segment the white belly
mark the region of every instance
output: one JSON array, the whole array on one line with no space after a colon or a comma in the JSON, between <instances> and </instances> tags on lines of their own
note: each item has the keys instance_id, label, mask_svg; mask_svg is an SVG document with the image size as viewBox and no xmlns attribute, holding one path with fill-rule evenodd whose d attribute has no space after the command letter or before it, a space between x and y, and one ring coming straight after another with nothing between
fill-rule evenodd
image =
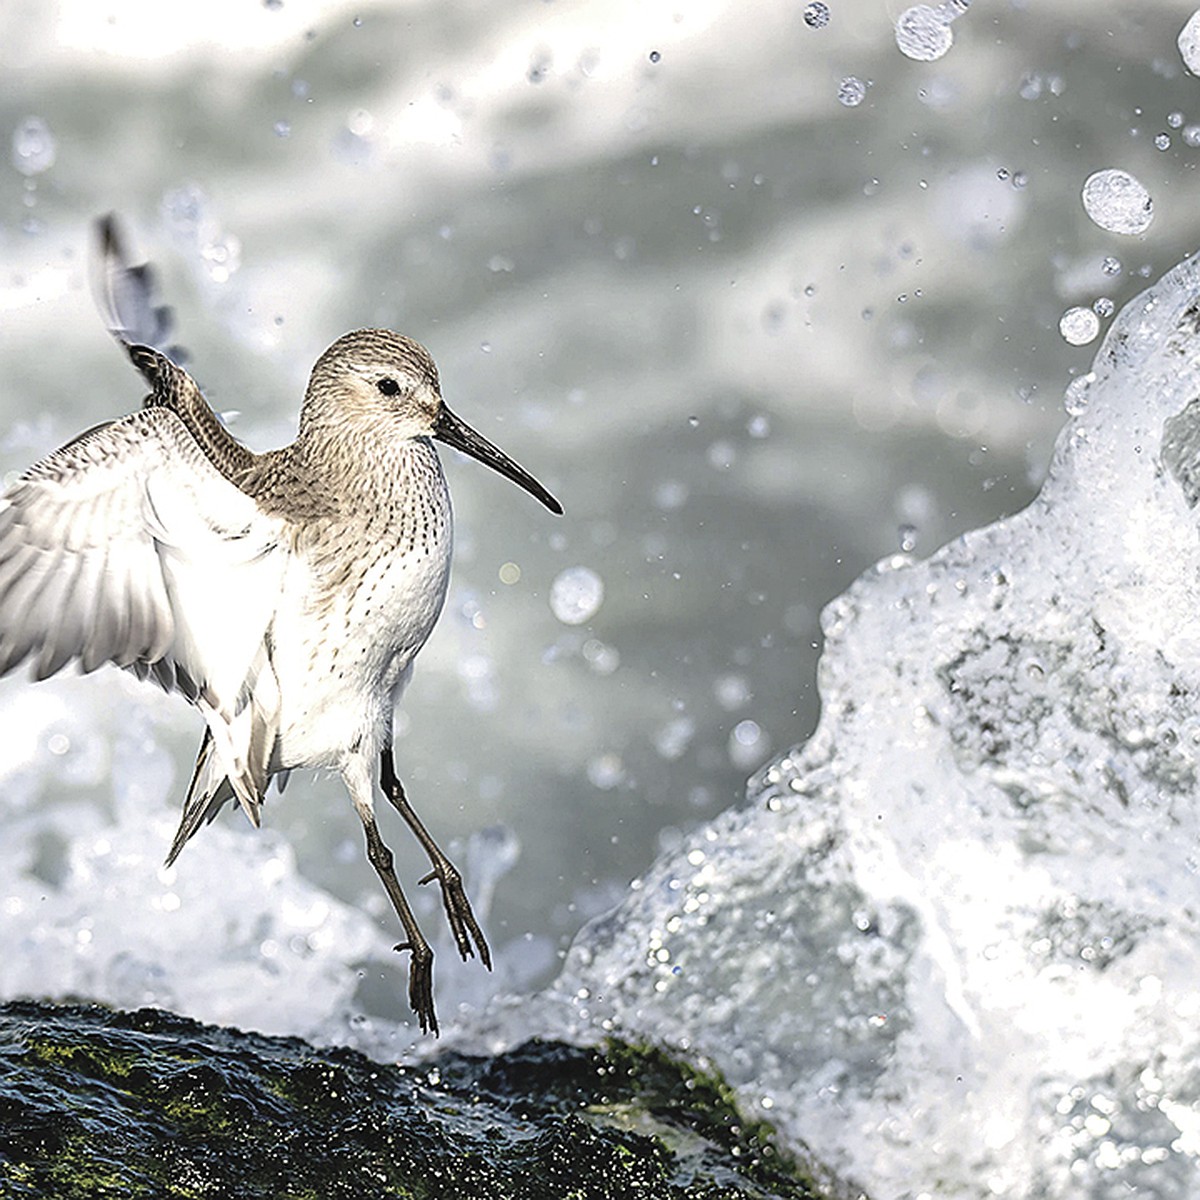
<instances>
[{"instance_id":1,"label":"white belly","mask_svg":"<svg viewBox=\"0 0 1200 1200\"><path fill-rule=\"evenodd\" d=\"M377 752L390 736L393 702L408 681L413 658L431 633L445 600L450 560L450 530L419 550L382 552L353 578L353 586L332 590L300 559L291 564L274 630L273 658L281 696L277 769L305 766L341 767L348 755L367 749Z\"/></svg>"}]
</instances>

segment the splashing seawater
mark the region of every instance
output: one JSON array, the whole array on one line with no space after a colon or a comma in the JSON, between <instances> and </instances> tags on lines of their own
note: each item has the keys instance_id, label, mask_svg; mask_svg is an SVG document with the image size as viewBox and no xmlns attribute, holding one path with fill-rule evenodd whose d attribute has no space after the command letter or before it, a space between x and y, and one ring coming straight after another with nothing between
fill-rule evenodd
<instances>
[{"instance_id":1,"label":"splashing seawater","mask_svg":"<svg viewBox=\"0 0 1200 1200\"><path fill-rule=\"evenodd\" d=\"M823 612L822 717L814 736L753 779L748 803L689 834L638 882L623 906L580 934L552 991L497 1018L483 1038L514 1041L531 1028L588 1040L617 1035L661 1042L712 1060L751 1110L766 1113L799 1153L810 1152L877 1200L1104 1199L1119 1195L1191 1196L1200 1165L1200 1078L1195 979L1200 976L1200 921L1195 904L1195 847L1200 841L1200 603L1200 260L1189 260L1119 313L1090 373L1071 382L1066 402L1071 413L1040 496L1027 510L951 543L922 563L897 555L864 576Z\"/></svg>"}]
</instances>

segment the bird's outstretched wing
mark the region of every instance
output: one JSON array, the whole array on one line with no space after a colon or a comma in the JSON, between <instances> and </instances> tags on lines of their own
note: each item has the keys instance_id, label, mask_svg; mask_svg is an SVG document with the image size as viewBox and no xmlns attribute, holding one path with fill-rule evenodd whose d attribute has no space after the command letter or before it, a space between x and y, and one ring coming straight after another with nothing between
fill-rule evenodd
<instances>
[{"instance_id":1,"label":"bird's outstretched wing","mask_svg":"<svg viewBox=\"0 0 1200 1200\"><path fill-rule=\"evenodd\" d=\"M84 434L30 468L0 498L0 675L31 658L34 677L43 679L75 660L86 673L109 661L182 692L202 709L215 736L218 759L252 820L266 785L266 765L273 748L275 689L269 653L269 629L278 601L288 554L282 520L263 515L253 500L220 473L172 410L154 406Z\"/></svg>"}]
</instances>

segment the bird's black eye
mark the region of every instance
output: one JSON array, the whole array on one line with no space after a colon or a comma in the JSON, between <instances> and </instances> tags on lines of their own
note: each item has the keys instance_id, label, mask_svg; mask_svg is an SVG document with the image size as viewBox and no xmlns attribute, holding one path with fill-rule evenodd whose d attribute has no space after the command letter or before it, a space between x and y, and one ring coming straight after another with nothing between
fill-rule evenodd
<instances>
[{"instance_id":1,"label":"bird's black eye","mask_svg":"<svg viewBox=\"0 0 1200 1200\"><path fill-rule=\"evenodd\" d=\"M400 391L400 386L396 380L390 377L384 377L378 381L376 386L380 393L386 396L396 396Z\"/></svg>"}]
</instances>

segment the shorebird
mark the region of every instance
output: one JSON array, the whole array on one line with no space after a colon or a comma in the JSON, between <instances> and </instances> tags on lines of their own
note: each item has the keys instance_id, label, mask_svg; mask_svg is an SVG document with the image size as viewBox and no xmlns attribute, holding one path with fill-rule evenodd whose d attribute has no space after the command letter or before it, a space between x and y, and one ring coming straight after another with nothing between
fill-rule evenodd
<instances>
[{"instance_id":1,"label":"shorebird","mask_svg":"<svg viewBox=\"0 0 1200 1200\"><path fill-rule=\"evenodd\" d=\"M281 787L295 767L339 770L365 831L367 854L405 930L397 951L410 951L408 998L423 1031L437 1033L430 946L416 922L376 823L373 773L428 855L431 871L421 882L438 881L457 950L491 967L489 950L457 871L413 810L393 766L393 708L444 605L451 557L453 513L434 439L493 467L559 515L561 505L535 478L455 415L443 401L435 362L419 342L388 330L363 329L339 337L315 362L301 408L297 438L285 448L256 454L228 433L187 371L156 349L130 340L121 324L122 290L149 293L146 267L129 267L111 219L100 223L104 283L110 327L151 389L140 411L96 426L32 466L0 498L0 675L31 659L34 680L46 679L73 661L85 673L112 662L187 698L207 723L168 866L204 822L235 800L256 827L270 781Z\"/></svg>"}]
</instances>

